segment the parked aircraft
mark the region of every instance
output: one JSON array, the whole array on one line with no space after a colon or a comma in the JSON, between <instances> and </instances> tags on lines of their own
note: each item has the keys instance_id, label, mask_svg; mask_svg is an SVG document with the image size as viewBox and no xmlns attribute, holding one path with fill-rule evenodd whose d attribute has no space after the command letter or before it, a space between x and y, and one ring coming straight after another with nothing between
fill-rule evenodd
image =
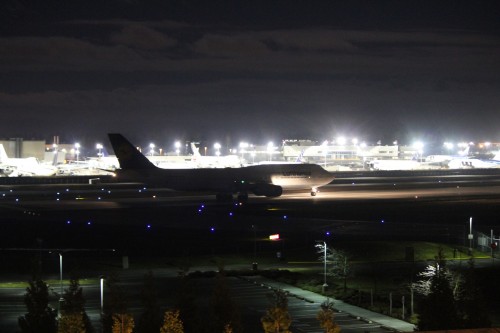
<instances>
[{"instance_id":1,"label":"parked aircraft","mask_svg":"<svg viewBox=\"0 0 500 333\"><path fill-rule=\"evenodd\" d=\"M238 194L239 201L248 199L248 193L252 193L258 196L277 197L281 195L284 189L294 189L309 190L312 196L316 195L318 188L331 182L334 177L320 166L315 164L289 164L255 165L236 168L161 169L157 167L143 155L125 138L120 134L109 134L109 138L120 164L121 169L117 170L117 178L126 181L138 181L153 186L162 186L180 191L211 192L216 194L218 199L229 199L234 194Z\"/></svg>"},{"instance_id":2,"label":"parked aircraft","mask_svg":"<svg viewBox=\"0 0 500 333\"><path fill-rule=\"evenodd\" d=\"M9 158L2 143L0 145L0 169L7 171L6 173L9 177L20 176L51 176L56 174L57 170L56 166L41 163L39 160L34 157L20 158Z\"/></svg>"},{"instance_id":3,"label":"parked aircraft","mask_svg":"<svg viewBox=\"0 0 500 333\"><path fill-rule=\"evenodd\" d=\"M395 160L375 160L368 162L369 169L378 170L392 171L397 170L413 170L420 169L421 163L415 160L403 160L397 159L399 160L393 159Z\"/></svg>"},{"instance_id":4,"label":"parked aircraft","mask_svg":"<svg viewBox=\"0 0 500 333\"><path fill-rule=\"evenodd\" d=\"M205 156L200 154L199 149L194 143L191 143L191 147L193 154L192 161L197 168L214 168L241 167L241 162L240 158L236 155L214 156Z\"/></svg>"},{"instance_id":5,"label":"parked aircraft","mask_svg":"<svg viewBox=\"0 0 500 333\"><path fill-rule=\"evenodd\" d=\"M448 166L451 169L469 169L476 168L480 169L491 168L500 168L500 153L499 153L492 158L494 159L487 160L471 158L455 158L449 161Z\"/></svg>"}]
</instances>

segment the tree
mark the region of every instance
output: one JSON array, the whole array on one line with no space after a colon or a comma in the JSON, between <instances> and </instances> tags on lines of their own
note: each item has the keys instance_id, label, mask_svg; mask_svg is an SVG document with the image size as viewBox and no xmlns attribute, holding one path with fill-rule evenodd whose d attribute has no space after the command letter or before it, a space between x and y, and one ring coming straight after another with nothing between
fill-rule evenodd
<instances>
[{"instance_id":1,"label":"tree","mask_svg":"<svg viewBox=\"0 0 500 333\"><path fill-rule=\"evenodd\" d=\"M81 313L64 313L59 320L58 324L58 328L57 333L87 333L86 328L83 316Z\"/></svg>"},{"instance_id":2,"label":"tree","mask_svg":"<svg viewBox=\"0 0 500 333\"><path fill-rule=\"evenodd\" d=\"M326 247L326 262L328 266L328 270L327 275L332 277L336 279L341 279L343 282L344 293L347 288L347 280L351 275L351 265L348 254L343 251L328 247L326 243L320 242L315 245L315 246L319 255L319 261L324 262L325 260L325 245Z\"/></svg>"},{"instance_id":3,"label":"tree","mask_svg":"<svg viewBox=\"0 0 500 333\"><path fill-rule=\"evenodd\" d=\"M325 333L339 333L341 330L335 321L335 313L333 307L333 302L327 300L321 304L321 308L317 315L317 318L320 323L320 326L325 329Z\"/></svg>"},{"instance_id":4,"label":"tree","mask_svg":"<svg viewBox=\"0 0 500 333\"><path fill-rule=\"evenodd\" d=\"M180 314L178 310L174 311L167 311L165 312L163 325L161 326L160 333L184 333L183 324L182 320L180 318Z\"/></svg>"},{"instance_id":5,"label":"tree","mask_svg":"<svg viewBox=\"0 0 500 333\"><path fill-rule=\"evenodd\" d=\"M469 258L469 268L465 271L463 280L458 297L458 305L459 313L461 317L463 325L463 328L479 328L490 327L491 323L488 316L488 310L480 287L475 272L474 262L473 258Z\"/></svg>"},{"instance_id":6,"label":"tree","mask_svg":"<svg viewBox=\"0 0 500 333\"><path fill-rule=\"evenodd\" d=\"M441 330L459 328L460 324L457 312L456 304L451 286L451 275L446 267L446 262L442 250L440 248L434 265L426 270L426 281L422 284L426 287L422 289L415 289L422 293L422 297L419 303L419 315L418 330Z\"/></svg>"},{"instance_id":7,"label":"tree","mask_svg":"<svg viewBox=\"0 0 500 333\"><path fill-rule=\"evenodd\" d=\"M275 290L273 294L270 295L271 303L271 307L267 310L265 315L261 318L261 322L266 333L290 333L289 328L291 324L291 318L288 312L288 301L287 296L285 292L281 290Z\"/></svg>"},{"instance_id":8,"label":"tree","mask_svg":"<svg viewBox=\"0 0 500 333\"><path fill-rule=\"evenodd\" d=\"M133 331L134 325L135 327L133 316L130 314L113 314L113 320L112 333L132 333Z\"/></svg>"},{"instance_id":9,"label":"tree","mask_svg":"<svg viewBox=\"0 0 500 333\"><path fill-rule=\"evenodd\" d=\"M24 297L24 302L28 311L24 316L19 317L18 323L22 333L54 333L58 330L56 328L57 326L56 321L57 311L49 306L49 292L48 285L38 277L34 277L33 280L29 281L29 285L26 290L26 293Z\"/></svg>"},{"instance_id":10,"label":"tree","mask_svg":"<svg viewBox=\"0 0 500 333\"><path fill-rule=\"evenodd\" d=\"M74 274L70 279L70 284L68 289L65 289L64 294L61 296L64 300L61 309L63 317L72 317L74 315L81 318L84 324L84 333L90 333L94 332L91 322L85 310L85 300L83 296L83 291L79 283L79 279Z\"/></svg>"},{"instance_id":11,"label":"tree","mask_svg":"<svg viewBox=\"0 0 500 333\"><path fill-rule=\"evenodd\" d=\"M242 331L239 313L236 305L233 301L230 294L225 275L222 269L216 276L214 289L212 299L212 304L211 309L213 309L213 323L212 332L223 332L225 327L229 324L234 332L238 333Z\"/></svg>"},{"instance_id":12,"label":"tree","mask_svg":"<svg viewBox=\"0 0 500 333\"><path fill-rule=\"evenodd\" d=\"M104 332L111 332L113 328L115 322L114 317L115 314L123 314L127 313L127 306L126 295L119 283L119 279L117 275L112 274L106 278L106 285L108 292L107 300L104 304L102 323Z\"/></svg>"},{"instance_id":13,"label":"tree","mask_svg":"<svg viewBox=\"0 0 500 333\"><path fill-rule=\"evenodd\" d=\"M153 274L150 270L148 273L144 275L144 279L143 286L141 292L141 298L144 310L139 319L137 327L137 331L143 333L157 333L159 330L161 324L160 309L157 298L157 291L155 287Z\"/></svg>"},{"instance_id":14,"label":"tree","mask_svg":"<svg viewBox=\"0 0 500 333\"><path fill-rule=\"evenodd\" d=\"M180 276L180 285L177 291L176 309L179 309L180 314L180 318L184 325L184 329L186 333L197 333L202 331L201 323L199 322L196 303L195 302L194 288L192 279L184 275Z\"/></svg>"}]
</instances>

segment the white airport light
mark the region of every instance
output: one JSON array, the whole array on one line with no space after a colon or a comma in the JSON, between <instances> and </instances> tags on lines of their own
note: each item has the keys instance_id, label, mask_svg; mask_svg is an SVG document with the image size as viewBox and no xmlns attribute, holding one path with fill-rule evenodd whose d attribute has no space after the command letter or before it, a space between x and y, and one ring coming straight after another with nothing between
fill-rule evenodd
<instances>
[{"instance_id":1,"label":"white airport light","mask_svg":"<svg viewBox=\"0 0 500 333\"><path fill-rule=\"evenodd\" d=\"M345 137L341 136L336 139L338 140L336 140L338 145L345 145L347 141Z\"/></svg>"},{"instance_id":2,"label":"white airport light","mask_svg":"<svg viewBox=\"0 0 500 333\"><path fill-rule=\"evenodd\" d=\"M419 160L422 161L423 157L423 149L424 145L423 142L419 141L418 141L413 144L413 147L418 150L417 151L419 156Z\"/></svg>"},{"instance_id":3,"label":"white airport light","mask_svg":"<svg viewBox=\"0 0 500 333\"><path fill-rule=\"evenodd\" d=\"M152 156L154 155L154 151L155 145L154 143L150 143L149 145L150 149L150 155Z\"/></svg>"},{"instance_id":4,"label":"white airport light","mask_svg":"<svg viewBox=\"0 0 500 333\"><path fill-rule=\"evenodd\" d=\"M98 151L98 157L101 157L102 155L102 153L103 145L99 143L96 144L96 148Z\"/></svg>"},{"instance_id":5,"label":"white airport light","mask_svg":"<svg viewBox=\"0 0 500 333\"><path fill-rule=\"evenodd\" d=\"M78 142L74 144L76 157L76 161L78 162L79 160L80 148L81 146Z\"/></svg>"},{"instance_id":6,"label":"white airport light","mask_svg":"<svg viewBox=\"0 0 500 333\"><path fill-rule=\"evenodd\" d=\"M175 141L174 145L176 154L179 155L180 153L180 149L181 145L180 141Z\"/></svg>"},{"instance_id":7,"label":"white airport light","mask_svg":"<svg viewBox=\"0 0 500 333\"><path fill-rule=\"evenodd\" d=\"M352 140L352 144L355 145L359 144L358 143L358 139L357 138L353 138Z\"/></svg>"},{"instance_id":8,"label":"white airport light","mask_svg":"<svg viewBox=\"0 0 500 333\"><path fill-rule=\"evenodd\" d=\"M269 155L269 161L273 160L272 159L272 155L275 147L274 146L273 142L268 142L267 147L267 151Z\"/></svg>"},{"instance_id":9,"label":"white airport light","mask_svg":"<svg viewBox=\"0 0 500 333\"><path fill-rule=\"evenodd\" d=\"M448 150L452 150L454 148L454 144L451 142L444 142L444 144L443 144L446 149Z\"/></svg>"},{"instance_id":10,"label":"white airport light","mask_svg":"<svg viewBox=\"0 0 500 333\"><path fill-rule=\"evenodd\" d=\"M250 145L246 142L240 142L239 145L241 156L242 160L244 155L244 154L249 146Z\"/></svg>"}]
</instances>

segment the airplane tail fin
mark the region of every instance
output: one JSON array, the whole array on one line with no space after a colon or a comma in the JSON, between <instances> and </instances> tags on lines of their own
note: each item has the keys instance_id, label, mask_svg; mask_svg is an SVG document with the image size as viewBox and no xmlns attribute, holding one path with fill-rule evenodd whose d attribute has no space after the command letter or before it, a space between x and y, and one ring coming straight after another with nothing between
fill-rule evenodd
<instances>
[{"instance_id":1,"label":"airplane tail fin","mask_svg":"<svg viewBox=\"0 0 500 333\"><path fill-rule=\"evenodd\" d=\"M304 157L303 159L304 153L305 150L304 149L302 150L301 151L296 160L297 163L303 163L304 161Z\"/></svg>"},{"instance_id":2,"label":"airplane tail fin","mask_svg":"<svg viewBox=\"0 0 500 333\"><path fill-rule=\"evenodd\" d=\"M4 148L3 144L0 144L0 162L6 162L8 161L8 157L6 153L5 146Z\"/></svg>"},{"instance_id":3,"label":"airplane tail fin","mask_svg":"<svg viewBox=\"0 0 500 333\"><path fill-rule=\"evenodd\" d=\"M193 152L193 155L196 157L200 157L201 155L199 151L199 150L198 146L197 148L194 142L191 142L191 148Z\"/></svg>"},{"instance_id":4,"label":"airplane tail fin","mask_svg":"<svg viewBox=\"0 0 500 333\"><path fill-rule=\"evenodd\" d=\"M120 134L110 133L108 136L116 156L117 156L120 166L121 170L154 169L157 167L152 163L129 142L124 136Z\"/></svg>"}]
</instances>

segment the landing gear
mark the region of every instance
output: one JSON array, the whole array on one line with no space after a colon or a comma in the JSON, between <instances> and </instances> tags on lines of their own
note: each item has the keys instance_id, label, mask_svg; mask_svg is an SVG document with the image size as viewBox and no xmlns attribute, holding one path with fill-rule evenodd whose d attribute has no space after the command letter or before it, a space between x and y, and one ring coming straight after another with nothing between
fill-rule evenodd
<instances>
[{"instance_id":1,"label":"landing gear","mask_svg":"<svg viewBox=\"0 0 500 333\"><path fill-rule=\"evenodd\" d=\"M316 188L312 188L311 191L311 196L316 196L318 192L318 189Z\"/></svg>"}]
</instances>

